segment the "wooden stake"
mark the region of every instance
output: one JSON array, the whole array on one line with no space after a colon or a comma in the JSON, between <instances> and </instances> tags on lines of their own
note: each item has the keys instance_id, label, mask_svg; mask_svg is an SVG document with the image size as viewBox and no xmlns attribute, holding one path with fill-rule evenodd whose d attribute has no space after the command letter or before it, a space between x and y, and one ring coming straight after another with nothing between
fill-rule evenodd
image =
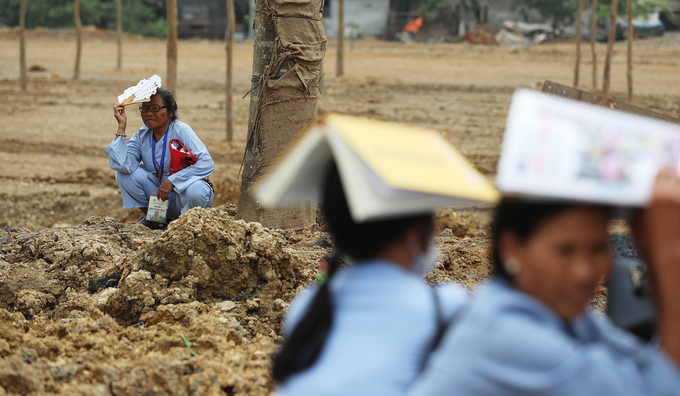
<instances>
[{"instance_id":1,"label":"wooden stake","mask_svg":"<svg viewBox=\"0 0 680 396\"><path fill-rule=\"evenodd\" d=\"M27 90L27 75L26 56L25 39L26 17L27 0L21 0L20 7L20 18L19 22L20 26L20 78L21 90L26 93Z\"/></svg>"},{"instance_id":2,"label":"wooden stake","mask_svg":"<svg viewBox=\"0 0 680 396\"><path fill-rule=\"evenodd\" d=\"M610 83L611 61L613 51L613 47L616 35L616 25L618 10L618 0L612 0L612 6L610 27L607 50L605 61L604 75L603 92L603 96L609 96Z\"/></svg>"},{"instance_id":3,"label":"wooden stake","mask_svg":"<svg viewBox=\"0 0 680 396\"><path fill-rule=\"evenodd\" d=\"M574 87L578 87L579 83L580 62L581 58L581 53L582 27L582 17L584 4L584 0L579 0L579 5L577 15L576 27L577 31L576 36L576 59L574 75Z\"/></svg>"},{"instance_id":4,"label":"wooden stake","mask_svg":"<svg viewBox=\"0 0 680 396\"><path fill-rule=\"evenodd\" d=\"M338 0L338 42L337 65L337 76L341 78L344 74L344 0Z\"/></svg>"},{"instance_id":5,"label":"wooden stake","mask_svg":"<svg viewBox=\"0 0 680 396\"><path fill-rule=\"evenodd\" d=\"M227 13L228 27L226 47L227 64L226 77L226 138L227 142L231 142L233 139L233 125L232 102L233 56L234 37L235 29L235 19L234 0L226 0L227 6Z\"/></svg>"},{"instance_id":6,"label":"wooden stake","mask_svg":"<svg viewBox=\"0 0 680 396\"><path fill-rule=\"evenodd\" d=\"M627 5L628 10L627 43L627 73L628 95L628 102L632 104L633 93L632 54L633 42L634 38L633 15L633 9L632 0L628 0Z\"/></svg>"},{"instance_id":7,"label":"wooden stake","mask_svg":"<svg viewBox=\"0 0 680 396\"><path fill-rule=\"evenodd\" d=\"M74 0L74 20L76 31L76 38L77 40L76 55L74 73L74 80L78 80L80 77L80 63L81 59L82 39L82 30L80 14L80 0Z\"/></svg>"},{"instance_id":8,"label":"wooden stake","mask_svg":"<svg viewBox=\"0 0 680 396\"><path fill-rule=\"evenodd\" d=\"M593 12L591 23L591 35L590 39L592 60L592 88L593 94L597 89L597 63L596 44L597 22L597 0L592 0L592 14Z\"/></svg>"},{"instance_id":9,"label":"wooden stake","mask_svg":"<svg viewBox=\"0 0 680 396\"><path fill-rule=\"evenodd\" d=\"M167 35L167 60L166 81L165 81L167 89L173 93L176 97L177 79L177 68L178 46L178 38L177 25L178 21L177 10L177 0L166 0L167 16L167 24L168 28Z\"/></svg>"},{"instance_id":10,"label":"wooden stake","mask_svg":"<svg viewBox=\"0 0 680 396\"><path fill-rule=\"evenodd\" d=\"M117 0L117 48L118 52L117 61L117 69L121 70L122 66L122 41L123 37L122 24L122 0Z\"/></svg>"}]
</instances>

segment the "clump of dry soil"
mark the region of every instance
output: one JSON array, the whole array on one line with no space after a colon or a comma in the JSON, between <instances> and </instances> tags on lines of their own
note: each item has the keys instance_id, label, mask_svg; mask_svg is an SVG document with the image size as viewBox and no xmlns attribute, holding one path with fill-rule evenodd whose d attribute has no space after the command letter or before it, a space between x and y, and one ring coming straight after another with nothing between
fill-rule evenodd
<instances>
[{"instance_id":1,"label":"clump of dry soil","mask_svg":"<svg viewBox=\"0 0 680 396\"><path fill-rule=\"evenodd\" d=\"M268 395L275 387L269 372L272 357L281 341L279 333L284 312L297 291L317 277L320 263L332 254L332 241L326 232L301 232L265 229L259 224L234 220L233 204L211 209L194 208L162 231L153 231L137 224L123 224L108 218L91 216L83 224L69 228L54 228L36 232L19 229L0 230L0 395L148 395ZM488 274L488 243L476 223L471 220L469 227L461 226L460 232L476 237L457 238L447 229L437 238L442 251L442 263L431 280L436 283L455 279L470 287Z\"/></svg>"}]
</instances>

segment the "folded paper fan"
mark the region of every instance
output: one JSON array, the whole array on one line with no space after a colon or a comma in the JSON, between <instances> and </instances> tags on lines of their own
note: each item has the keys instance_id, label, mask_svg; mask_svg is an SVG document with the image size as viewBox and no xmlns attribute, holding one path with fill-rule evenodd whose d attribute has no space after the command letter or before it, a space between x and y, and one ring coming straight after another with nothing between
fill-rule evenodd
<instances>
[{"instance_id":1,"label":"folded paper fan","mask_svg":"<svg viewBox=\"0 0 680 396\"><path fill-rule=\"evenodd\" d=\"M150 97L156 93L157 89L162 86L162 81L161 77L157 75L154 75L148 79L143 79L136 85L125 90L123 94L118 96L118 103L122 103L125 105L149 101Z\"/></svg>"}]
</instances>

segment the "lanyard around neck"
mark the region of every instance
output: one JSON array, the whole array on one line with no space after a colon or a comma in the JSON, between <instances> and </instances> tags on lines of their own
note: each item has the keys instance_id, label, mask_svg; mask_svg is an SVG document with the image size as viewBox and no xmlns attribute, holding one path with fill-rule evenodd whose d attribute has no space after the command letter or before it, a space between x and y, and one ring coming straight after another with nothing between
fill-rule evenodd
<instances>
[{"instance_id":1,"label":"lanyard around neck","mask_svg":"<svg viewBox=\"0 0 680 396\"><path fill-rule=\"evenodd\" d=\"M160 180L162 177L162 172L164 167L164 163L167 144L167 139L169 128L165 133L163 140L163 145L162 156L160 164L160 169L157 167L155 159L155 138L152 130L151 138L152 142L152 153L153 161L154 168L156 172L156 177Z\"/></svg>"}]
</instances>

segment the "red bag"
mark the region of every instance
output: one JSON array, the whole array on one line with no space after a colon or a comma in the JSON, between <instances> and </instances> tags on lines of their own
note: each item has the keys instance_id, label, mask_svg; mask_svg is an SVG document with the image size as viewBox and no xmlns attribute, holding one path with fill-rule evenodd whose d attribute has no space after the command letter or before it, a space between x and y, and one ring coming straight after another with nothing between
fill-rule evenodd
<instances>
[{"instance_id":1,"label":"red bag","mask_svg":"<svg viewBox=\"0 0 680 396\"><path fill-rule=\"evenodd\" d=\"M171 154L170 169L170 175L174 174L187 167L196 163L198 158L185 146L177 139L172 139L169 145Z\"/></svg>"},{"instance_id":2,"label":"red bag","mask_svg":"<svg viewBox=\"0 0 680 396\"><path fill-rule=\"evenodd\" d=\"M170 169L170 173L171 175L178 172L183 169L196 163L198 158L192 153L190 149L185 146L177 139L172 139L169 145L171 154ZM214 192L214 187L207 176L204 180L211 188Z\"/></svg>"}]
</instances>

